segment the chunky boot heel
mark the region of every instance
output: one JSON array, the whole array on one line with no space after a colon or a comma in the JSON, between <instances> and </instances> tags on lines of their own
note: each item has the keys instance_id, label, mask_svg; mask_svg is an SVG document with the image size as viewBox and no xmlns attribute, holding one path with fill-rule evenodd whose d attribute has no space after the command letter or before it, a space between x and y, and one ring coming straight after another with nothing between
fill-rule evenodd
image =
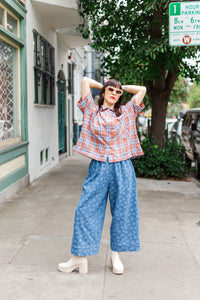
<instances>
[{"instance_id":1,"label":"chunky boot heel","mask_svg":"<svg viewBox=\"0 0 200 300\"><path fill-rule=\"evenodd\" d=\"M79 273L83 274L87 274L88 272L88 261L86 261L86 262L80 265L79 268Z\"/></svg>"},{"instance_id":2,"label":"chunky boot heel","mask_svg":"<svg viewBox=\"0 0 200 300\"><path fill-rule=\"evenodd\" d=\"M64 263L60 263L58 266L58 270L65 273L69 273L76 269L79 269L79 273L84 274L88 273L88 261L86 257L83 257L73 256L68 262Z\"/></svg>"},{"instance_id":3,"label":"chunky boot heel","mask_svg":"<svg viewBox=\"0 0 200 300\"><path fill-rule=\"evenodd\" d=\"M112 251L110 259L110 263L112 270L114 274L118 274L119 275L124 273L124 267L122 263L118 252L116 252Z\"/></svg>"}]
</instances>

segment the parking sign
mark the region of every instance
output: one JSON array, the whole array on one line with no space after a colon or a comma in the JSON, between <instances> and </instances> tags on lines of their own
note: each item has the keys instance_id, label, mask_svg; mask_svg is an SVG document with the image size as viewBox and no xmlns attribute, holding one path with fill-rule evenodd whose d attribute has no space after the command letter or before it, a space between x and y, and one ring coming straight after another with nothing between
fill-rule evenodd
<instances>
[{"instance_id":1,"label":"parking sign","mask_svg":"<svg viewBox=\"0 0 200 300\"><path fill-rule=\"evenodd\" d=\"M181 46L200 45L200 1L196 1L192 2L173 2L169 4L169 44L172 46Z\"/></svg>"}]
</instances>

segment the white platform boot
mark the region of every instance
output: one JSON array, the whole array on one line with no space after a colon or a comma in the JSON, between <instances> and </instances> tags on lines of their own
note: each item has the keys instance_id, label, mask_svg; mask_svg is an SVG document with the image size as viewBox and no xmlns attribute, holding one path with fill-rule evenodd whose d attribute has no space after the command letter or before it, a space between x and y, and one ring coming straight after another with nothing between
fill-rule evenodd
<instances>
[{"instance_id":1,"label":"white platform boot","mask_svg":"<svg viewBox=\"0 0 200 300\"><path fill-rule=\"evenodd\" d=\"M112 270L114 274L123 274L124 272L124 267L119 255L119 252L111 251L111 255L110 260Z\"/></svg>"},{"instance_id":2,"label":"white platform boot","mask_svg":"<svg viewBox=\"0 0 200 300\"><path fill-rule=\"evenodd\" d=\"M79 269L79 273L83 274L87 274L88 272L88 261L86 256L77 256L73 255L70 260L64 263L62 263L58 264L58 270L65 273L69 273L78 268Z\"/></svg>"}]
</instances>

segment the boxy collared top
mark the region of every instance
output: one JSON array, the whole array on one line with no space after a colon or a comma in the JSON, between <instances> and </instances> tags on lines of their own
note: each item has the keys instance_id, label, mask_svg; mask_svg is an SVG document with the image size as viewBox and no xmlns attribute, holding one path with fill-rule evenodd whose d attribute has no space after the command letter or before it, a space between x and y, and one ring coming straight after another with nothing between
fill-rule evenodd
<instances>
[{"instance_id":1,"label":"boxy collared top","mask_svg":"<svg viewBox=\"0 0 200 300\"><path fill-rule=\"evenodd\" d=\"M74 149L74 151L96 160L106 162L107 160L110 162L116 162L126 160L130 158L139 156L144 154L140 145L136 127L136 117L144 108L144 104L142 103L138 106L134 100L134 95L127 104L121 106L121 115L117 117L113 110L103 106L99 109L94 103L91 93L89 93L84 99L80 98L77 105L83 113L83 123L79 139Z\"/></svg>"}]
</instances>

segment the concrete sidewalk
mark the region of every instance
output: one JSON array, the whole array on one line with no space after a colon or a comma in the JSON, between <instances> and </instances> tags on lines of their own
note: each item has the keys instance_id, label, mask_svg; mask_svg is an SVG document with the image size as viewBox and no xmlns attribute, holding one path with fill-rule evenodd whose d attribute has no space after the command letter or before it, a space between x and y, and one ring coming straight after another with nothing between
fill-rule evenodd
<instances>
[{"instance_id":1,"label":"concrete sidewalk","mask_svg":"<svg viewBox=\"0 0 200 300\"><path fill-rule=\"evenodd\" d=\"M0 300L30 300L34 299L45 300L106 300L110 299L127 300L200 300L200 189L192 182L162 181L143 179L137 179L138 187L140 214L141 242L141 252L120 253L125 266L125 275L114 275L109 266L109 257L110 253L109 242L110 211L108 206L102 237L99 254L89 257L89 273L85 275L74 272L66 274L57 271L57 264L69 258L75 208L79 200L83 181L87 175L87 171L90 160L76 155L71 158L64 159L50 172L34 182L27 188L18 194L9 202L0 207Z\"/></svg>"}]
</instances>

